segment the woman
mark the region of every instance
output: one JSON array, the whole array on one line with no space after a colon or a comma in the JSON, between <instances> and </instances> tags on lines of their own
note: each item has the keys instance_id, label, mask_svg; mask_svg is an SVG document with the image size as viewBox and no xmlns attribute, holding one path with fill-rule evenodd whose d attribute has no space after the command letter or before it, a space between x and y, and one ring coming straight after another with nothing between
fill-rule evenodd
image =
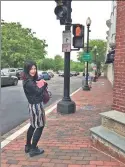
<instances>
[{"instance_id":1,"label":"woman","mask_svg":"<svg viewBox=\"0 0 125 167\"><path fill-rule=\"evenodd\" d=\"M23 86L24 92L28 101L29 105L28 105L30 117L30 122L31 124L27 132L27 139L25 147L25 151L27 154L28 152L31 157L44 153L44 150L37 147L37 144L41 136L43 129L45 125L45 111L44 111L42 102L44 90L46 89L47 85L47 84L45 81L44 84L40 89L37 85L38 80L37 82L38 77L37 72L37 67L35 62L31 61L27 61L24 66ZM32 144L31 145L31 140L33 136Z\"/></svg>"}]
</instances>

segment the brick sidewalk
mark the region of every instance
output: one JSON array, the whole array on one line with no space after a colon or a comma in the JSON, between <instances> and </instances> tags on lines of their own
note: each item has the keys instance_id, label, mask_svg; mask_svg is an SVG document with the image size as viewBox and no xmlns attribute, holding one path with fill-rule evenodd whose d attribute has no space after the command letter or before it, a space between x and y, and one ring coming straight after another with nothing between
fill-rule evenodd
<instances>
[{"instance_id":1,"label":"brick sidewalk","mask_svg":"<svg viewBox=\"0 0 125 167\"><path fill-rule=\"evenodd\" d=\"M73 114L69 115L63 115L58 114L55 110L47 116L47 125L44 130L43 134L39 143L39 147L43 148L46 152L44 154L31 158L24 153L25 137L26 133L25 133L13 141L2 149L1 158L2 156L2 163L1 167L121 167L125 167L125 165L118 162L112 158L98 151L91 147L90 133L89 130L92 127L97 126L101 124L100 119L99 113L105 111L111 110L112 98L112 88L109 82L105 79L101 78L95 83L93 83L93 87L90 92L86 92L81 90L74 95L72 99L76 102L77 106L77 112Z\"/></svg>"}]
</instances>

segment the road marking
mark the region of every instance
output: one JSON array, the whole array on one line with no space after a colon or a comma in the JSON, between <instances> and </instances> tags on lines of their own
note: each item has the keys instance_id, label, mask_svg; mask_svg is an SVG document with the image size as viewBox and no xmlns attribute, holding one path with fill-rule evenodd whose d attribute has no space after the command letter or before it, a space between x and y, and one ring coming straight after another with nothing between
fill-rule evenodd
<instances>
[{"instance_id":1,"label":"road marking","mask_svg":"<svg viewBox=\"0 0 125 167\"><path fill-rule=\"evenodd\" d=\"M23 133L29 128L30 124L29 122L28 124L27 124L23 127L18 130L14 133L1 142L1 148L3 148L12 141ZM61 101L61 99L57 101L55 105L54 106L50 105L50 109L48 106L45 110L45 114L47 115L53 111L55 108L56 110L57 104L60 100ZM70 95L71 97L81 89L81 87L75 91Z\"/></svg>"}]
</instances>

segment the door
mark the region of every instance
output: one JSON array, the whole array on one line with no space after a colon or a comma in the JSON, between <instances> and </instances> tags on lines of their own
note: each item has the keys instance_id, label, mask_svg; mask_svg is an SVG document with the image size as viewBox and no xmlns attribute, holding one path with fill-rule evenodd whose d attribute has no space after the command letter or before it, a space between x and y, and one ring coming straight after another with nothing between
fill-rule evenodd
<instances>
[{"instance_id":1,"label":"door","mask_svg":"<svg viewBox=\"0 0 125 167\"><path fill-rule=\"evenodd\" d=\"M12 76L16 76L16 69L9 69L9 74Z\"/></svg>"},{"instance_id":2,"label":"door","mask_svg":"<svg viewBox=\"0 0 125 167\"><path fill-rule=\"evenodd\" d=\"M1 86L4 86L4 76L2 71L1 74Z\"/></svg>"},{"instance_id":3,"label":"door","mask_svg":"<svg viewBox=\"0 0 125 167\"><path fill-rule=\"evenodd\" d=\"M11 84L9 82L9 76L4 74L5 73L1 72L1 85L3 86Z\"/></svg>"}]
</instances>

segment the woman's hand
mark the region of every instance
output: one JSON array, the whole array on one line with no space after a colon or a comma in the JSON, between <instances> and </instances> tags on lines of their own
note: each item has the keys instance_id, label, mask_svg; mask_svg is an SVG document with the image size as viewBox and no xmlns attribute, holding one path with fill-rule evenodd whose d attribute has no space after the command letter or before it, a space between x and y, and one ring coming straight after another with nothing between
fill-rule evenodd
<instances>
[{"instance_id":1,"label":"woman's hand","mask_svg":"<svg viewBox=\"0 0 125 167\"><path fill-rule=\"evenodd\" d=\"M40 81L36 81L38 87L40 88L44 86L47 87L48 85L48 84L45 80L41 79Z\"/></svg>"},{"instance_id":2,"label":"woman's hand","mask_svg":"<svg viewBox=\"0 0 125 167\"><path fill-rule=\"evenodd\" d=\"M46 86L47 88L48 84L45 80L41 80L43 81L45 86Z\"/></svg>"},{"instance_id":3,"label":"woman's hand","mask_svg":"<svg viewBox=\"0 0 125 167\"><path fill-rule=\"evenodd\" d=\"M36 81L37 85L39 88L43 87L45 82L42 80L38 81Z\"/></svg>"},{"instance_id":4,"label":"woman's hand","mask_svg":"<svg viewBox=\"0 0 125 167\"><path fill-rule=\"evenodd\" d=\"M47 88L48 84L47 81L46 83L45 81L44 84Z\"/></svg>"}]
</instances>

